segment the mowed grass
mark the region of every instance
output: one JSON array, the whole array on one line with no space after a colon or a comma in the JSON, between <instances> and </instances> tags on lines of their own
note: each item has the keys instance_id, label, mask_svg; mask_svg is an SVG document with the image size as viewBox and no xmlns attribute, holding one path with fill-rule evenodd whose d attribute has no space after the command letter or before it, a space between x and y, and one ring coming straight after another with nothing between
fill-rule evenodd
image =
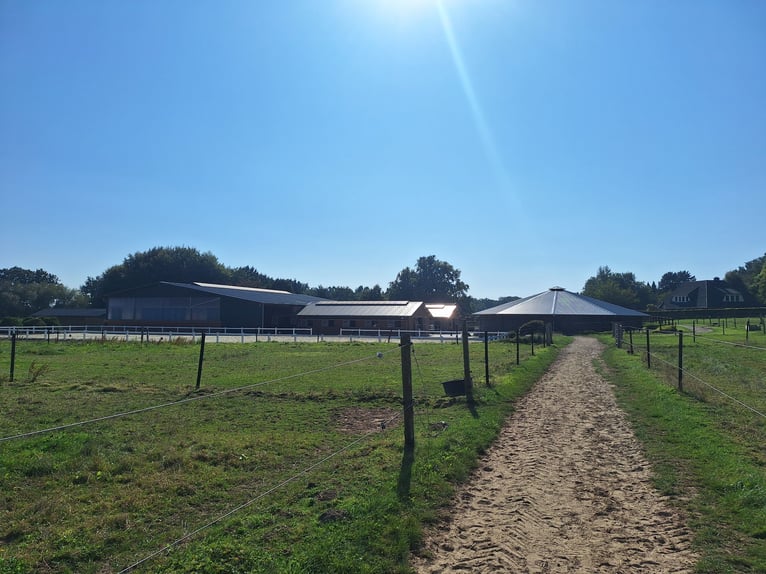
<instances>
[{"instance_id":1,"label":"mowed grass","mask_svg":"<svg viewBox=\"0 0 766 574\"><path fill-rule=\"evenodd\" d=\"M559 348L522 345L521 366L515 366L515 346L501 342L490 343L491 387L484 384L484 344L470 345L476 402L470 409L464 397L446 398L440 382L463 377L462 344L415 344L412 357L416 444L413 453L403 449L401 350L395 343L296 343L206 344L201 389L195 389L200 344L18 341L14 382L8 380L10 343L0 343L0 540L0 573L64 572L91 573L123 572L408 572L407 558L420 542L421 530L448 501L455 483L466 478L480 453L490 445L516 400L539 378L556 355Z\"/></svg>"},{"instance_id":2,"label":"mowed grass","mask_svg":"<svg viewBox=\"0 0 766 574\"><path fill-rule=\"evenodd\" d=\"M747 341L742 320L738 331L730 324L724 335L720 326L705 334L698 333L695 342L690 329L684 333L683 368L683 392L678 392L678 336L674 334L651 334L652 370L647 370L645 336L634 338L636 354L631 356L604 337L610 345L606 358L621 404L631 417L639 439L643 441L654 467L657 487L681 504L695 533L695 546L701 557L696 571L708 573L766 572L766 417L766 337L751 333Z\"/></svg>"}]
</instances>

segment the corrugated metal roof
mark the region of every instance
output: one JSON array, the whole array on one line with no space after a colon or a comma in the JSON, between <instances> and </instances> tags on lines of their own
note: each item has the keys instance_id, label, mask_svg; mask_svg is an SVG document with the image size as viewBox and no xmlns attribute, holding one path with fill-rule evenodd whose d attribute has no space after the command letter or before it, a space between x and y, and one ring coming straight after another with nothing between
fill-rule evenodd
<instances>
[{"instance_id":1,"label":"corrugated metal roof","mask_svg":"<svg viewBox=\"0 0 766 574\"><path fill-rule=\"evenodd\" d=\"M201 283L183 283L161 282L161 284L188 289L209 294L265 304L280 305L291 305L302 306L325 299L301 294L295 294L285 291L271 290L265 289Z\"/></svg>"},{"instance_id":2,"label":"corrugated metal roof","mask_svg":"<svg viewBox=\"0 0 766 574\"><path fill-rule=\"evenodd\" d=\"M475 315L500 315L575 316L618 316L643 317L648 315L644 313L567 291L562 288L556 287L545 292L507 303L475 313Z\"/></svg>"},{"instance_id":3,"label":"corrugated metal roof","mask_svg":"<svg viewBox=\"0 0 766 574\"><path fill-rule=\"evenodd\" d=\"M362 316L371 317L411 317L423 306L423 302L417 301L329 301L325 300L309 304L297 314L302 317L358 317Z\"/></svg>"}]
</instances>

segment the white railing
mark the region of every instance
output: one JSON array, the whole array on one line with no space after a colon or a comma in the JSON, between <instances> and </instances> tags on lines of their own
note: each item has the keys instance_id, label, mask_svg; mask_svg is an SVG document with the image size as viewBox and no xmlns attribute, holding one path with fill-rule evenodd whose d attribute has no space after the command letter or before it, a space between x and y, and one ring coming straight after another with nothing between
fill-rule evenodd
<instances>
[{"instance_id":1,"label":"white railing","mask_svg":"<svg viewBox=\"0 0 766 574\"><path fill-rule=\"evenodd\" d=\"M17 338L53 341L98 339L149 342L172 341L182 339L188 339L194 342L204 333L209 342L263 342L292 340L297 341L370 341L385 342L398 341L403 334L409 334L412 339L429 342L459 342L463 334L459 331L441 331L386 329L343 329L336 335L314 334L312 328L278 328L187 327L92 325L68 325L66 326L0 326L0 338L9 338L15 334ZM488 333L489 340L507 339L508 332L497 331ZM469 334L469 340L483 340L484 332L474 331Z\"/></svg>"},{"instance_id":2,"label":"white railing","mask_svg":"<svg viewBox=\"0 0 766 574\"><path fill-rule=\"evenodd\" d=\"M9 338L14 334L19 338L32 339L59 340L119 339L130 341L145 341L172 340L182 338L188 338L195 342L203 333L215 341L238 339L242 342L249 341L270 340L274 337L284 338L313 337L311 328L277 328L185 327L93 325L68 325L66 326L0 326L0 338Z\"/></svg>"}]
</instances>

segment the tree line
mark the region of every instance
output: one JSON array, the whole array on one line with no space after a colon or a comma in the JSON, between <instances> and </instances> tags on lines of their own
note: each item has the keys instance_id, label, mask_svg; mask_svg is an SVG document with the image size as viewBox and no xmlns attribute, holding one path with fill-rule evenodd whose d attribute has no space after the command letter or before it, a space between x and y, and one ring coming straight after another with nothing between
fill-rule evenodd
<instances>
[{"instance_id":1,"label":"tree line","mask_svg":"<svg viewBox=\"0 0 766 574\"><path fill-rule=\"evenodd\" d=\"M421 300L427 302L453 302L459 304L464 312L470 313L519 298L511 295L498 299L477 299L468 295L469 287L462 279L460 270L433 255L420 257L413 267L406 267L384 288L379 285L351 287L343 286L312 286L296 279L274 278L260 272L252 266L230 267L224 265L210 252L203 253L192 247L156 247L147 251L134 253L96 277L88 277L80 289L70 289L63 285L56 276L41 269L33 271L16 267L0 270L0 317L26 317L40 310L54 306L67 308L104 307L108 296L123 291L164 281L185 283L200 282L279 290L337 300ZM640 282L632 272L615 272L605 265L586 281L581 294L637 310L650 310L679 285L697 279L688 271L668 271L656 282ZM726 273L725 279L731 286L751 294L759 305L766 305L766 254Z\"/></svg>"}]
</instances>

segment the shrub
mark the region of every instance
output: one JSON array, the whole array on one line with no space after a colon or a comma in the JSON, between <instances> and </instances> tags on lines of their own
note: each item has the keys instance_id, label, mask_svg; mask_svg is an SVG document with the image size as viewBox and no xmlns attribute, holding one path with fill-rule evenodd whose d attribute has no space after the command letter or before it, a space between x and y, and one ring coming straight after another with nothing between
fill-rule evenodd
<instances>
[{"instance_id":1,"label":"shrub","mask_svg":"<svg viewBox=\"0 0 766 574\"><path fill-rule=\"evenodd\" d=\"M0 326L22 326L22 319L17 317L3 317L0 321Z\"/></svg>"}]
</instances>

